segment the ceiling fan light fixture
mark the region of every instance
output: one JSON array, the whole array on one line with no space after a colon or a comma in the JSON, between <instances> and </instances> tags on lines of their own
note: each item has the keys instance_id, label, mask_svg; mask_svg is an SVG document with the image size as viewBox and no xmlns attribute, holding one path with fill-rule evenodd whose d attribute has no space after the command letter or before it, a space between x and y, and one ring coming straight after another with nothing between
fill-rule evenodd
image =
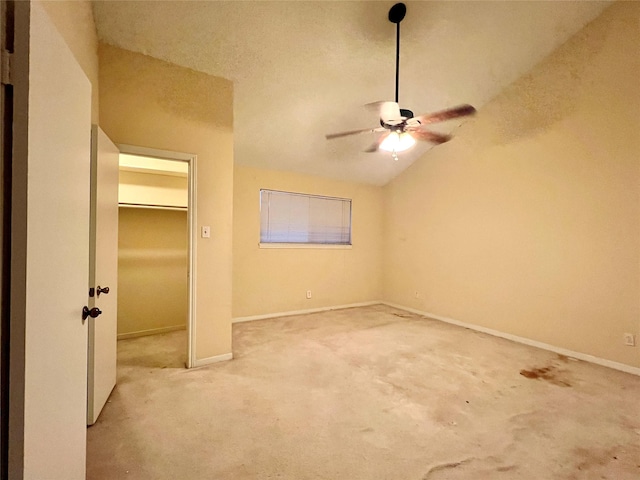
<instances>
[{"instance_id":1,"label":"ceiling fan light fixture","mask_svg":"<svg viewBox=\"0 0 640 480\"><path fill-rule=\"evenodd\" d=\"M396 132L391 132L382 142L379 147L382 150L389 152L400 152L405 151L409 149L415 145L416 141L410 134L405 132L400 134Z\"/></svg>"},{"instance_id":2,"label":"ceiling fan light fixture","mask_svg":"<svg viewBox=\"0 0 640 480\"><path fill-rule=\"evenodd\" d=\"M400 24L406 13L406 5L402 3L396 3L389 11L389 21L396 24L395 89L395 102L385 101L366 104L370 107L376 107L379 112L380 127L376 128L355 130L325 135L328 140L363 133L384 132L365 152L375 152L379 150L390 152L394 160L398 160L398 153L408 150L414 146L417 140L430 142L437 145L447 142L451 139L450 135L438 133L424 128L428 124L449 120L474 114L476 110L473 106L465 104L429 114L420 115L416 117L411 110L400 108L399 102Z\"/></svg>"}]
</instances>

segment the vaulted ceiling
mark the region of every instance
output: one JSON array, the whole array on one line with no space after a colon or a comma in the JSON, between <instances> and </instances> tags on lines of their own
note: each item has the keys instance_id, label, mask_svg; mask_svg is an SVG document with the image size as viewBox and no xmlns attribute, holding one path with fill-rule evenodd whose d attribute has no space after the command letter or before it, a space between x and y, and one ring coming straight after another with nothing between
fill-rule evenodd
<instances>
[{"instance_id":1,"label":"vaulted ceiling","mask_svg":"<svg viewBox=\"0 0 640 480\"><path fill-rule=\"evenodd\" d=\"M396 2L366 1L94 1L93 7L99 38L103 42L234 81L234 159L237 164L300 172L383 186L414 161L428 159L429 144L422 143L395 161L388 152L366 153L362 152L376 139L373 133L327 141L325 133L379 126L376 113L363 108L363 104L394 98L396 26L387 20L388 9ZM474 104L482 116L482 106L602 12L609 2L573 1L407 1L407 14L401 25L400 106L421 114L465 103ZM442 125L444 131L453 131L460 121Z\"/></svg>"}]
</instances>

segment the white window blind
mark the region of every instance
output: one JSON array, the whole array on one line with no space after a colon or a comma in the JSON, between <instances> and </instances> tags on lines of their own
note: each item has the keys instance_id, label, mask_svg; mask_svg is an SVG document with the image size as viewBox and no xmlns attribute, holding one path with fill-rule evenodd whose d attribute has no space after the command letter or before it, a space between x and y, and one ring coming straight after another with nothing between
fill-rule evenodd
<instances>
[{"instance_id":1,"label":"white window blind","mask_svg":"<svg viewBox=\"0 0 640 480\"><path fill-rule=\"evenodd\" d=\"M347 199L269 190L262 189L260 193L261 234L260 243L294 243L351 245L351 200Z\"/></svg>"}]
</instances>

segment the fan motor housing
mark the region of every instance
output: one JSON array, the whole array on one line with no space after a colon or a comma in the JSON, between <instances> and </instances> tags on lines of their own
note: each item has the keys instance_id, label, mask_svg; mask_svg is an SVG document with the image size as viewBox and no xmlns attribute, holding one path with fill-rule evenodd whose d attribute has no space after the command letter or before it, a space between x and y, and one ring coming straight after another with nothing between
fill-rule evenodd
<instances>
[{"instance_id":1,"label":"fan motor housing","mask_svg":"<svg viewBox=\"0 0 640 480\"><path fill-rule=\"evenodd\" d=\"M405 118L409 119L414 117L414 115L412 111L407 109L400 109L401 116L405 117Z\"/></svg>"},{"instance_id":2,"label":"fan motor housing","mask_svg":"<svg viewBox=\"0 0 640 480\"><path fill-rule=\"evenodd\" d=\"M402 131L406 125L406 120L410 119L414 117L413 111L406 109L400 109L400 115L406 119L397 124L393 125L385 123L383 119L380 119L380 125L386 129L394 131Z\"/></svg>"}]
</instances>

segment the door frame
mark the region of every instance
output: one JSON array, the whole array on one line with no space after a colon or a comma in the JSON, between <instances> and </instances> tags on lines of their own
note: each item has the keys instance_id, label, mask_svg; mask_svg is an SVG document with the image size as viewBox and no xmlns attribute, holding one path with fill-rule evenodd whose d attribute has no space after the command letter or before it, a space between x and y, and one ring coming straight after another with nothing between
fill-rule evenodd
<instances>
[{"instance_id":1,"label":"door frame","mask_svg":"<svg viewBox=\"0 0 640 480\"><path fill-rule=\"evenodd\" d=\"M188 343L186 368L192 368L196 366L196 258L196 250L198 234L196 220L196 202L197 198L196 191L196 165L197 155L193 154L122 144L116 144L121 153L157 158L167 160L187 162L188 166L188 197L187 220L189 233L188 238L188 309L187 332Z\"/></svg>"}]
</instances>

